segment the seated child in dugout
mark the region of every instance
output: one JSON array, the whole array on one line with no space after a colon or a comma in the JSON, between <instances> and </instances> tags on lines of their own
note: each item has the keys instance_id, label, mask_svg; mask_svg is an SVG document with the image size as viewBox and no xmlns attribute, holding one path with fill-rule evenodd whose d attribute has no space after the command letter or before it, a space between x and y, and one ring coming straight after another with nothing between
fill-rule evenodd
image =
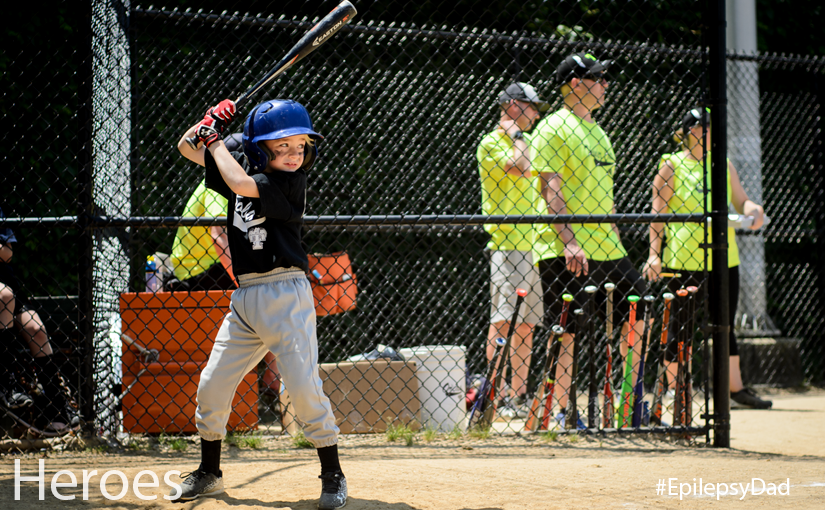
<instances>
[{"instance_id":1,"label":"seated child in dugout","mask_svg":"<svg viewBox=\"0 0 825 510\"><path fill-rule=\"evenodd\" d=\"M201 438L202 458L200 467L184 479L178 501L222 493L224 489L220 464L221 441L225 436L232 399L241 380L269 351L276 355L284 383L289 389L298 419L305 424L303 433L317 449L321 465L322 490L319 509L343 508L347 499L347 484L339 463L337 447L338 430L328 398L323 392L319 371L314 301L307 276L308 260L301 243L302 220L306 204L306 175L317 156L316 144L323 138L313 128L308 112L300 103L289 100L270 100L255 106L245 120L243 134L243 152L228 152L222 140L222 131L235 115L235 104L227 99L209 110L202 121L188 130L177 145L184 157L206 168L206 185L228 199L227 225L234 272L240 286L231 297L230 310L216 336L212 352L200 379L197 398L196 423ZM197 141L194 149L189 143L193 136Z\"/></svg>"}]
</instances>

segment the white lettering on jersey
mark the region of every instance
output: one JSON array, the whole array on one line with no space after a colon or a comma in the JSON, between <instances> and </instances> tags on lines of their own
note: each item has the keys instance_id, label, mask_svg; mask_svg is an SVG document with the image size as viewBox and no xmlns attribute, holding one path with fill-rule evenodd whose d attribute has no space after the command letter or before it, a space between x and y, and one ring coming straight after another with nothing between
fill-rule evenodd
<instances>
[{"instance_id":1,"label":"white lettering on jersey","mask_svg":"<svg viewBox=\"0 0 825 510\"><path fill-rule=\"evenodd\" d=\"M244 197L236 195L235 210L235 214L233 218L233 226L245 233L248 232L249 228L265 222L266 218L262 217L255 219L255 212L250 201L245 203L243 202Z\"/></svg>"},{"instance_id":2,"label":"white lettering on jersey","mask_svg":"<svg viewBox=\"0 0 825 510\"><path fill-rule=\"evenodd\" d=\"M259 250L263 249L263 244L267 238L267 231L264 229L259 227L255 227L250 229L248 233L248 238L252 245L252 250Z\"/></svg>"}]
</instances>

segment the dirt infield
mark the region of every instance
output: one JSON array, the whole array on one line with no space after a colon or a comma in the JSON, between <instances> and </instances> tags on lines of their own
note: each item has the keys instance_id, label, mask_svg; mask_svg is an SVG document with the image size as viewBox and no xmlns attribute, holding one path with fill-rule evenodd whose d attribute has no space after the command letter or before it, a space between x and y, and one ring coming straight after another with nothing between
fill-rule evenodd
<instances>
[{"instance_id":1,"label":"dirt infield","mask_svg":"<svg viewBox=\"0 0 825 510\"><path fill-rule=\"evenodd\" d=\"M550 442L540 438L436 439L427 444L419 434L413 447L400 442L388 443L385 436L346 436L341 441L342 464L350 486L348 509L432 510L557 509L567 508L688 509L721 508L824 508L825 494L825 389L797 393L785 391L773 394L773 411L737 410L732 411L732 448L720 450L640 437L628 439L560 438ZM320 490L319 467L314 450L296 448L288 438L265 439L259 449L225 447L222 465L227 491L223 495L184 504L171 504L161 498L168 490L162 475L170 470L190 471L197 466L199 446L192 444L183 453L162 449L100 453L93 450L17 455L7 454L0 458L0 504L9 509L56 508L110 508L275 509L314 510ZM60 489L60 494L78 496L74 501L58 501L51 493L51 476L60 469L70 470L82 483L83 469L99 471L89 484L89 501L82 501L82 487ZM119 501L106 500L100 492L100 476L110 470L122 470L129 482L129 492ZM14 500L14 460L21 459L23 476L37 475L37 460L43 458L46 472L45 500L39 502L37 483L23 482L19 501ZM134 477L140 470L152 470L160 477L160 487L140 489L145 496L160 495L157 501L140 501L132 491ZM715 497L717 483L720 491L732 492L731 484L749 484L755 478L765 481L762 495L742 494ZM658 481L672 478L676 495L657 495ZM679 497L678 492L697 485L701 478L704 493ZM123 487L116 476L109 479L108 491L115 496ZM769 496L773 484L782 493ZM69 482L68 474L59 481Z\"/></svg>"}]
</instances>

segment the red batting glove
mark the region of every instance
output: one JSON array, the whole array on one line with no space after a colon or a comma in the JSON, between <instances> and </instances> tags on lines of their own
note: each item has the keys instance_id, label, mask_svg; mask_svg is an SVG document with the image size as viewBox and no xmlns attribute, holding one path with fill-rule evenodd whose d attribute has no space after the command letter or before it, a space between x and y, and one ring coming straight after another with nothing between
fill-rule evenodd
<instances>
[{"instance_id":1,"label":"red batting glove","mask_svg":"<svg viewBox=\"0 0 825 510\"><path fill-rule=\"evenodd\" d=\"M202 141L207 149L212 144L222 139L221 132L223 128L220 121L216 120L213 116L207 114L201 122L196 127L195 132L195 136Z\"/></svg>"},{"instance_id":2,"label":"red batting glove","mask_svg":"<svg viewBox=\"0 0 825 510\"><path fill-rule=\"evenodd\" d=\"M231 123L236 113L236 107L234 102L228 99L227 98L214 107L210 109L209 113L218 120L227 124Z\"/></svg>"}]
</instances>

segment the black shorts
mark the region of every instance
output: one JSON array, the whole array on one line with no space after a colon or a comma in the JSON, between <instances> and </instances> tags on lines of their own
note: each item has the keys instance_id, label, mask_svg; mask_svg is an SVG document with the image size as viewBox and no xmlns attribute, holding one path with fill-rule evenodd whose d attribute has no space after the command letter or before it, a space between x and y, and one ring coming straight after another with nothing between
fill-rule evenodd
<instances>
[{"instance_id":1,"label":"black shorts","mask_svg":"<svg viewBox=\"0 0 825 510\"><path fill-rule=\"evenodd\" d=\"M613 295L614 310L612 323L617 327L629 319L630 304L627 300L628 295L636 295L642 298L647 292L647 284L627 257L609 261L600 261L588 260L588 274L577 277L566 269L565 258L559 257L539 261L539 270L541 275L544 301L544 323L547 328L558 322L562 307L562 295L568 293L574 295L574 300L571 304L571 311L581 307L587 313L588 294L584 290L585 286L595 285L599 289L596 293L596 302L597 316L604 317L606 310L606 294L604 283L612 283L616 286ZM644 301L640 299L636 308L637 321L643 319L645 307ZM574 323L569 316L568 326ZM574 327L567 330L572 332Z\"/></svg>"},{"instance_id":2,"label":"black shorts","mask_svg":"<svg viewBox=\"0 0 825 510\"><path fill-rule=\"evenodd\" d=\"M695 286L699 289L696 296L696 305L694 327L699 328L702 322L704 307L703 303L707 295L706 290L711 289L708 301L709 310L717 307L717 297L712 291L710 271L706 281L704 271L690 271L678 269L664 268L663 272L681 273L681 278L669 278L667 282L668 290L675 295L678 289L689 286ZM738 346L733 327L735 320L738 301L740 283L739 266L729 268L729 310L730 324L729 347L731 356L738 356ZM676 334L683 326L684 321L680 319L679 297L676 297L671 308L671 318L668 330L668 345L666 353L666 361L673 362L677 360L678 342Z\"/></svg>"},{"instance_id":3,"label":"black shorts","mask_svg":"<svg viewBox=\"0 0 825 510\"><path fill-rule=\"evenodd\" d=\"M15 299L15 308L12 314L17 315L29 309L27 296L15 275L12 264L0 262L0 282L12 289Z\"/></svg>"}]
</instances>

